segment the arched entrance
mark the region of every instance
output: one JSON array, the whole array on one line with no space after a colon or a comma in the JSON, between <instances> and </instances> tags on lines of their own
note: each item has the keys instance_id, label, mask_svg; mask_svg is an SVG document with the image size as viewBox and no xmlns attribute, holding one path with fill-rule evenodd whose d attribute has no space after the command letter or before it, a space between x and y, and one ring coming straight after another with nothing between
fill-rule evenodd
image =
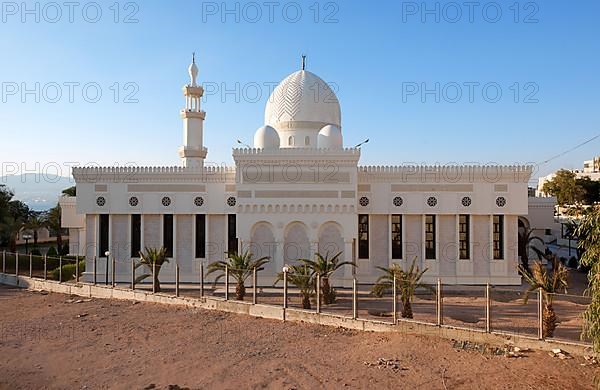
<instances>
[{"instance_id":1,"label":"arched entrance","mask_svg":"<svg viewBox=\"0 0 600 390\"><path fill-rule=\"evenodd\" d=\"M312 256L308 234L308 229L302 222L292 222L285 229L283 253L284 264L298 264L298 259L311 258Z\"/></svg>"}]
</instances>

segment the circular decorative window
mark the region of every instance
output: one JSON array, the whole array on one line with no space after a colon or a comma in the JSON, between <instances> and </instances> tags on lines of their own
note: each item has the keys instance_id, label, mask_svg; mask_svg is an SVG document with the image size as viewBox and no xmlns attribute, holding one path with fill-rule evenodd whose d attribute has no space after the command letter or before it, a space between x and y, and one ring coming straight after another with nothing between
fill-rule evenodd
<instances>
[{"instance_id":1,"label":"circular decorative window","mask_svg":"<svg viewBox=\"0 0 600 390\"><path fill-rule=\"evenodd\" d=\"M164 207L167 207L171 205L171 198L166 196L162 198L161 202Z\"/></svg>"},{"instance_id":2,"label":"circular decorative window","mask_svg":"<svg viewBox=\"0 0 600 390\"><path fill-rule=\"evenodd\" d=\"M507 202L505 198L506 197L498 197L496 200L496 205L499 207L503 207L505 206Z\"/></svg>"},{"instance_id":3,"label":"circular decorative window","mask_svg":"<svg viewBox=\"0 0 600 390\"><path fill-rule=\"evenodd\" d=\"M96 204L101 207L105 206L106 202L106 200L103 196L99 196L96 200Z\"/></svg>"},{"instance_id":4,"label":"circular decorative window","mask_svg":"<svg viewBox=\"0 0 600 390\"><path fill-rule=\"evenodd\" d=\"M198 207L200 207L204 204L204 200L203 197L199 196L194 198L194 205Z\"/></svg>"},{"instance_id":5,"label":"circular decorative window","mask_svg":"<svg viewBox=\"0 0 600 390\"><path fill-rule=\"evenodd\" d=\"M461 202L464 207L470 207L472 203L472 199L470 197L466 196L464 197L463 197Z\"/></svg>"},{"instance_id":6,"label":"circular decorative window","mask_svg":"<svg viewBox=\"0 0 600 390\"><path fill-rule=\"evenodd\" d=\"M403 205L403 201L402 197L398 196L394 198L393 201L394 206L399 207Z\"/></svg>"},{"instance_id":7,"label":"circular decorative window","mask_svg":"<svg viewBox=\"0 0 600 390\"><path fill-rule=\"evenodd\" d=\"M370 201L369 200L367 197L361 197L359 200L359 204L363 207L364 207L368 206Z\"/></svg>"},{"instance_id":8,"label":"circular decorative window","mask_svg":"<svg viewBox=\"0 0 600 390\"><path fill-rule=\"evenodd\" d=\"M427 203L430 207L434 207L436 206L438 201L437 200L436 198L432 196L427 199Z\"/></svg>"},{"instance_id":9,"label":"circular decorative window","mask_svg":"<svg viewBox=\"0 0 600 390\"><path fill-rule=\"evenodd\" d=\"M231 207L232 207L236 205L236 198L232 196L227 198L227 205Z\"/></svg>"},{"instance_id":10,"label":"circular decorative window","mask_svg":"<svg viewBox=\"0 0 600 390\"><path fill-rule=\"evenodd\" d=\"M133 196L134 197L130 197L129 201L129 205L132 207L134 207L138 206L139 202L139 199L137 197Z\"/></svg>"}]
</instances>

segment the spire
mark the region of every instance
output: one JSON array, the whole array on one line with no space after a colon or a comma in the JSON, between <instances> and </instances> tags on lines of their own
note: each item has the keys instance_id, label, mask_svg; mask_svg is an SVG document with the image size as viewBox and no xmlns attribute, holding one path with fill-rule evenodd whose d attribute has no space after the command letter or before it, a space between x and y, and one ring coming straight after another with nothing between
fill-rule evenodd
<instances>
[{"instance_id":1,"label":"spire","mask_svg":"<svg viewBox=\"0 0 600 390\"><path fill-rule=\"evenodd\" d=\"M306 68L306 55L303 54L302 57L302 61L301 70L303 70L303 72Z\"/></svg>"},{"instance_id":2,"label":"spire","mask_svg":"<svg viewBox=\"0 0 600 390\"><path fill-rule=\"evenodd\" d=\"M197 86L197 84L198 68L195 62L195 53L194 51L192 58L192 63L189 67L188 71L190 76L190 86L195 87Z\"/></svg>"}]
</instances>

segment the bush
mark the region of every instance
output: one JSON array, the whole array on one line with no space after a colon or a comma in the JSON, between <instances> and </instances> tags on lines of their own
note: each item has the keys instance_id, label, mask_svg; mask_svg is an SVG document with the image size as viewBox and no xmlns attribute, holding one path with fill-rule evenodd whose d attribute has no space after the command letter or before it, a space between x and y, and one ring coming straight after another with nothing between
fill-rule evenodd
<instances>
[{"instance_id":1,"label":"bush","mask_svg":"<svg viewBox=\"0 0 600 390\"><path fill-rule=\"evenodd\" d=\"M62 281L68 281L75 278L74 277L76 269L76 265L73 263L69 264L62 265ZM55 280L59 280L60 276L60 268L56 267L51 274L51 278ZM85 261L83 260L79 262L79 273L80 277L85 270Z\"/></svg>"},{"instance_id":2,"label":"bush","mask_svg":"<svg viewBox=\"0 0 600 390\"><path fill-rule=\"evenodd\" d=\"M58 256L58 253L55 247L53 246L52 246L48 249L47 254L47 256L50 257L54 257Z\"/></svg>"},{"instance_id":3,"label":"bush","mask_svg":"<svg viewBox=\"0 0 600 390\"><path fill-rule=\"evenodd\" d=\"M38 250L37 248L30 251L31 255L36 256L42 256L42 255L39 249Z\"/></svg>"},{"instance_id":4,"label":"bush","mask_svg":"<svg viewBox=\"0 0 600 390\"><path fill-rule=\"evenodd\" d=\"M62 247L59 254L61 256L67 256L69 253L69 245L68 243L64 243L62 246Z\"/></svg>"}]
</instances>

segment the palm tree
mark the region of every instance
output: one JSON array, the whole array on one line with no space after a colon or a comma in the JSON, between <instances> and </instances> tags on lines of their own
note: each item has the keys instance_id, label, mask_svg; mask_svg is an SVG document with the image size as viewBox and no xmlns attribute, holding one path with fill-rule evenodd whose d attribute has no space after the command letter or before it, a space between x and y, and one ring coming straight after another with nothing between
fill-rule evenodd
<instances>
[{"instance_id":1,"label":"palm tree","mask_svg":"<svg viewBox=\"0 0 600 390\"><path fill-rule=\"evenodd\" d=\"M594 352L598 353L600 350L600 249L600 207L596 206L591 208L592 212L583 218L576 231L576 235L579 239L578 246L578 250L581 254L580 258L582 266L591 268L587 274L589 284L585 294L591 298L591 303L587 308L583 315L584 323L582 334L582 338L586 337L592 340Z\"/></svg>"},{"instance_id":2,"label":"palm tree","mask_svg":"<svg viewBox=\"0 0 600 390\"><path fill-rule=\"evenodd\" d=\"M140 261L136 264L135 268L145 265L150 268L151 272L154 270L154 283L156 292L160 292L161 290L160 286L159 275L161 267L165 262L169 262L166 253L166 248L163 247L159 248L152 248L146 247L144 252L140 251ZM136 278L136 282L140 281L152 275L150 274L145 274Z\"/></svg>"},{"instance_id":3,"label":"palm tree","mask_svg":"<svg viewBox=\"0 0 600 390\"><path fill-rule=\"evenodd\" d=\"M320 274L321 283L322 299L324 304L330 304L334 303L336 298L335 289L330 286L330 282L329 280L331 275L340 268L345 265L350 265L356 267L355 263L348 261L344 261L340 262L339 259L343 252L341 251L334 256L330 258L328 251L324 256L319 253L315 253L315 260L305 259L300 259L301 262L309 267L316 274Z\"/></svg>"},{"instance_id":4,"label":"palm tree","mask_svg":"<svg viewBox=\"0 0 600 390\"><path fill-rule=\"evenodd\" d=\"M60 253L62 249L62 237L61 214L61 210L60 205L57 204L56 206L50 209L47 213L45 217L45 225L51 233L56 235L56 241L58 252Z\"/></svg>"},{"instance_id":5,"label":"palm tree","mask_svg":"<svg viewBox=\"0 0 600 390\"><path fill-rule=\"evenodd\" d=\"M45 222L43 217L42 217L37 213L32 213L28 218L24 225L24 228L32 231L33 237L34 242L33 243L34 247L37 247L38 241L38 230L46 226Z\"/></svg>"},{"instance_id":6,"label":"palm tree","mask_svg":"<svg viewBox=\"0 0 600 390\"><path fill-rule=\"evenodd\" d=\"M568 270L558 259L555 254L552 259L552 272L550 273L547 268L540 261L536 261L531 268L531 273L527 273L522 266L519 266L521 273L530 286L528 290L524 292L524 303L528 303L529 294L537 290L541 290L543 299L542 323L542 334L543 338L552 337L557 324L557 318L553 306L553 296L562 289L565 293L568 285Z\"/></svg>"},{"instance_id":7,"label":"palm tree","mask_svg":"<svg viewBox=\"0 0 600 390\"><path fill-rule=\"evenodd\" d=\"M266 256L259 259L254 259L252 253L247 250L240 255L236 252L230 253L227 261L220 261L214 262L208 265L208 269L207 276L215 272L221 272L216 278L214 282L215 285L221 278L225 276L225 269L228 268L229 275L233 276L236 281L236 300L244 300L245 294L245 282L252 274L255 267L259 272L265 268L261 268L270 261L270 257Z\"/></svg>"},{"instance_id":8,"label":"palm tree","mask_svg":"<svg viewBox=\"0 0 600 390\"><path fill-rule=\"evenodd\" d=\"M417 258L415 257L408 271L404 271L399 264L394 264L388 268L382 267L376 267L385 273L378 278L372 290L373 294L381 298L386 291L393 289L393 281L395 276L397 282L396 283L400 293L402 306L401 316L404 318L413 318L412 305L411 305L415 292L417 288L423 288L434 292L432 287L420 282L423 276L429 269L420 270L416 263Z\"/></svg>"},{"instance_id":9,"label":"palm tree","mask_svg":"<svg viewBox=\"0 0 600 390\"><path fill-rule=\"evenodd\" d=\"M289 269L287 275L288 282L300 289L300 291L302 298L302 309L311 309L311 304L310 299L315 290L315 274L309 266L305 265L293 265L288 267ZM284 272L279 272L277 278L273 285L275 285L280 281L284 279Z\"/></svg>"},{"instance_id":10,"label":"palm tree","mask_svg":"<svg viewBox=\"0 0 600 390\"><path fill-rule=\"evenodd\" d=\"M518 252L521 257L521 264L523 269L528 273L530 273L529 262L529 254L531 249L538 255L538 259L541 260L543 251L542 253L537 247L533 246L534 242L539 242L545 249L545 244L543 240L539 237L533 236L534 230L529 228L523 228L519 229L518 238Z\"/></svg>"}]
</instances>

